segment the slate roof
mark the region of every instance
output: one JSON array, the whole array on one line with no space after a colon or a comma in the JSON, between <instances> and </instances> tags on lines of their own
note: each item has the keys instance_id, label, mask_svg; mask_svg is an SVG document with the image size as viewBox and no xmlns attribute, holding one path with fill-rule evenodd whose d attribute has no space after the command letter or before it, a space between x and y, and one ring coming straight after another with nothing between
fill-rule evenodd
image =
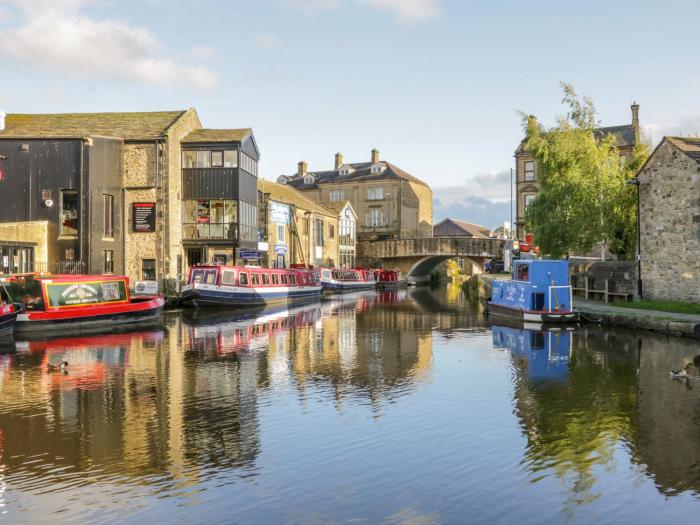
<instances>
[{"instance_id":1,"label":"slate roof","mask_svg":"<svg viewBox=\"0 0 700 525\"><path fill-rule=\"evenodd\" d=\"M315 180L312 184L307 184L302 177L297 174L289 175L284 175L288 180L287 184L299 190L304 190L316 188L319 184L330 183L359 182L367 182L383 180L403 180L427 186L427 184L394 165L385 161L378 162L386 168L380 173L375 174L371 173L372 163L368 162L349 164L344 164L343 167L350 167L352 170L350 174L341 176L339 170L321 171L308 171L307 175L312 174Z\"/></svg>"},{"instance_id":2,"label":"slate roof","mask_svg":"<svg viewBox=\"0 0 700 525\"><path fill-rule=\"evenodd\" d=\"M253 133L251 128L242 128L240 129L201 129L193 130L180 141L183 143L214 143L241 142Z\"/></svg>"},{"instance_id":3,"label":"slate roof","mask_svg":"<svg viewBox=\"0 0 700 525\"><path fill-rule=\"evenodd\" d=\"M635 129L631 123L626 125L612 126L597 128L594 133L597 138L601 138L610 134L614 135L618 147L632 147L636 145ZM525 145L526 139L523 139L516 150L516 154L522 153L526 151Z\"/></svg>"},{"instance_id":4,"label":"slate roof","mask_svg":"<svg viewBox=\"0 0 700 525\"><path fill-rule=\"evenodd\" d=\"M338 215L333 211L320 204L302 193L291 187L262 179L258 179L258 190L266 194L270 194L270 199L283 204L293 205L304 210L323 215L336 218Z\"/></svg>"},{"instance_id":5,"label":"slate roof","mask_svg":"<svg viewBox=\"0 0 700 525\"><path fill-rule=\"evenodd\" d=\"M670 142L679 149L698 163L700 165L700 138L682 137L664 137L664 139Z\"/></svg>"},{"instance_id":6,"label":"slate roof","mask_svg":"<svg viewBox=\"0 0 700 525\"><path fill-rule=\"evenodd\" d=\"M5 130L0 131L0 138L84 138L92 136L103 136L118 137L127 140L153 140L163 137L172 124L184 114L186 110L177 111L147 112L43 114L8 114L6 118L6 125Z\"/></svg>"},{"instance_id":7,"label":"slate roof","mask_svg":"<svg viewBox=\"0 0 700 525\"><path fill-rule=\"evenodd\" d=\"M491 238L491 229L481 225L466 222L458 219L446 218L433 226L433 231L441 225L448 222L451 223L459 229L463 231L466 236L482 238Z\"/></svg>"}]
</instances>

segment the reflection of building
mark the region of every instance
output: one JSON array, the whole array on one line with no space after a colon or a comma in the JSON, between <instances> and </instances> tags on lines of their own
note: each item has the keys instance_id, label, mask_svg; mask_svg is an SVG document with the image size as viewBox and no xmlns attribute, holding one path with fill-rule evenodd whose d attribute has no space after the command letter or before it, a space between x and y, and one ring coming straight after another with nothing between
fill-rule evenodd
<instances>
[{"instance_id":1,"label":"reflection of building","mask_svg":"<svg viewBox=\"0 0 700 525\"><path fill-rule=\"evenodd\" d=\"M108 272L125 273L132 278L158 279L175 277L186 270L186 264L223 255L231 256L234 248L257 247L257 196L256 187L258 152L251 130L203 130L195 109L179 111L127 113L11 114L0 120L0 168L5 205L0 208L0 263L5 271L33 269L66 272L99 273Z\"/></svg>"},{"instance_id":2,"label":"reflection of building","mask_svg":"<svg viewBox=\"0 0 700 525\"><path fill-rule=\"evenodd\" d=\"M516 221L514 225L519 239L524 239L525 233L525 211L527 207L535 198L539 190L536 165L531 153L525 149L525 140L522 140L515 153L516 165ZM597 136L613 135L615 139L621 158L631 155L635 146L640 143L639 107L636 103L631 106L632 118L631 124L598 128Z\"/></svg>"},{"instance_id":3,"label":"reflection of building","mask_svg":"<svg viewBox=\"0 0 700 525\"><path fill-rule=\"evenodd\" d=\"M291 187L260 179L258 185L260 196L260 222L266 226L262 237L267 243L267 265L273 267L283 267L293 264L303 263L317 265L335 266L339 259L339 215Z\"/></svg>"},{"instance_id":4,"label":"reflection of building","mask_svg":"<svg viewBox=\"0 0 700 525\"><path fill-rule=\"evenodd\" d=\"M369 240L379 238L415 238L432 236L432 191L425 183L394 165L379 158L379 152L375 149L372 153L370 162L356 163L344 163L342 154L338 153L335 157L334 170L310 172L305 161L299 162L297 174L279 176L278 181L303 192L313 199L322 203L350 201L358 218L357 232L359 240Z\"/></svg>"}]
</instances>

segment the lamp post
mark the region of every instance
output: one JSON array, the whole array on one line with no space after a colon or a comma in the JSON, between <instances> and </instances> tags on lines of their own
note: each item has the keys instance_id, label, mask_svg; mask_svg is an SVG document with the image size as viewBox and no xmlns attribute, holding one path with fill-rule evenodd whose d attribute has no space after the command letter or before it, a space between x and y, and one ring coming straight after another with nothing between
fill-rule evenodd
<instances>
[{"instance_id":1,"label":"lamp post","mask_svg":"<svg viewBox=\"0 0 700 525\"><path fill-rule=\"evenodd\" d=\"M636 254L637 268L637 288L640 301L643 297L643 293L641 271L641 235L640 212L640 182L638 178L634 178L626 181L626 185L636 186L637 196L636 216L637 238Z\"/></svg>"}]
</instances>

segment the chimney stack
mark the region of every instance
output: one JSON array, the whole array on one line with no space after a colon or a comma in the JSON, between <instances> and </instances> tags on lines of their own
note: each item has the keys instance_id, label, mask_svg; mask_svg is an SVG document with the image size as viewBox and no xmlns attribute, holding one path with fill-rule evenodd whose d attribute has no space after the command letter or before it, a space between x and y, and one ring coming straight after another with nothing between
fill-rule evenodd
<instances>
[{"instance_id":1,"label":"chimney stack","mask_svg":"<svg viewBox=\"0 0 700 525\"><path fill-rule=\"evenodd\" d=\"M342 153L339 152L335 154L335 170L339 170L340 168L343 164L343 157Z\"/></svg>"},{"instance_id":2,"label":"chimney stack","mask_svg":"<svg viewBox=\"0 0 700 525\"><path fill-rule=\"evenodd\" d=\"M306 161L300 161L298 164L298 176L303 177L307 174L307 170L308 166Z\"/></svg>"},{"instance_id":3,"label":"chimney stack","mask_svg":"<svg viewBox=\"0 0 700 525\"><path fill-rule=\"evenodd\" d=\"M635 138L635 144L639 144L641 139L640 140L641 133L640 135L639 114L639 105L635 102L631 105L632 119L632 125L634 130Z\"/></svg>"},{"instance_id":4,"label":"chimney stack","mask_svg":"<svg viewBox=\"0 0 700 525\"><path fill-rule=\"evenodd\" d=\"M371 153L371 160L372 164L375 164L379 162L379 153L380 153L378 149L374 148Z\"/></svg>"},{"instance_id":5,"label":"chimney stack","mask_svg":"<svg viewBox=\"0 0 700 525\"><path fill-rule=\"evenodd\" d=\"M0 111L0 131L6 130L5 129L6 114L4 111Z\"/></svg>"}]
</instances>

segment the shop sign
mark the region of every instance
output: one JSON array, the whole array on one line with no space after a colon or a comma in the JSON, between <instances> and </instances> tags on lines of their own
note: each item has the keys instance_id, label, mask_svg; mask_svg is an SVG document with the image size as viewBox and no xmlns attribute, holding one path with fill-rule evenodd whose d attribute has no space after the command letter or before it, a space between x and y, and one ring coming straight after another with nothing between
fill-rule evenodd
<instances>
[{"instance_id":1,"label":"shop sign","mask_svg":"<svg viewBox=\"0 0 700 525\"><path fill-rule=\"evenodd\" d=\"M108 282L90 282L68 283L48 283L45 285L50 307L73 306L106 303L121 302L126 301L127 293L124 281L112 281Z\"/></svg>"},{"instance_id":2,"label":"shop sign","mask_svg":"<svg viewBox=\"0 0 700 525\"><path fill-rule=\"evenodd\" d=\"M159 292L158 281L136 281L134 290L136 294L156 294Z\"/></svg>"},{"instance_id":3,"label":"shop sign","mask_svg":"<svg viewBox=\"0 0 700 525\"><path fill-rule=\"evenodd\" d=\"M261 254L259 251L255 250L240 250L239 253L239 257L240 259L251 260L256 260L261 259Z\"/></svg>"},{"instance_id":4,"label":"shop sign","mask_svg":"<svg viewBox=\"0 0 700 525\"><path fill-rule=\"evenodd\" d=\"M288 252L288 248L286 244L282 243L276 243L274 247L274 252L279 255L286 255Z\"/></svg>"},{"instance_id":5,"label":"shop sign","mask_svg":"<svg viewBox=\"0 0 700 525\"><path fill-rule=\"evenodd\" d=\"M132 204L132 210L133 224L132 226L133 232L142 233L151 233L156 231L156 202L137 202Z\"/></svg>"},{"instance_id":6,"label":"shop sign","mask_svg":"<svg viewBox=\"0 0 700 525\"><path fill-rule=\"evenodd\" d=\"M290 209L288 205L278 203L274 202L271 202L270 217L271 222L275 223L284 224L288 224L290 216Z\"/></svg>"}]
</instances>

